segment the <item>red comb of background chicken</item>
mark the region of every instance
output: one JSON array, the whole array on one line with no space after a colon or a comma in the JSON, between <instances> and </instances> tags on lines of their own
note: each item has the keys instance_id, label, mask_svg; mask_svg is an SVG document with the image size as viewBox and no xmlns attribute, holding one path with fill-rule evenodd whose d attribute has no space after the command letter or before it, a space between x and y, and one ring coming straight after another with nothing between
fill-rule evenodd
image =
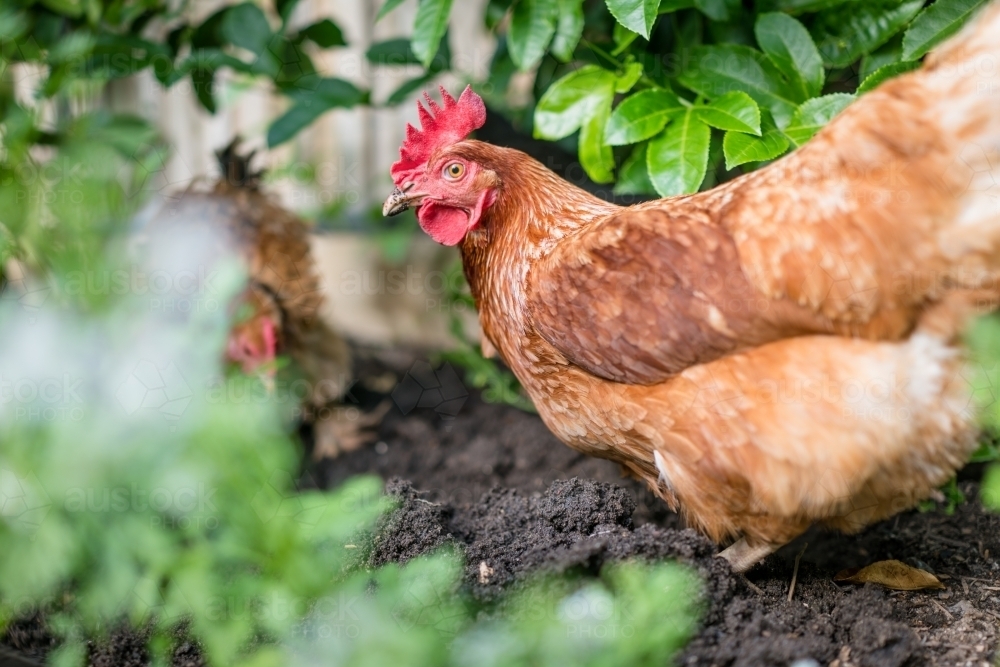
<instances>
[{"instance_id":1,"label":"red comb of background chicken","mask_svg":"<svg viewBox=\"0 0 1000 667\"><path fill-rule=\"evenodd\" d=\"M461 141L473 131L483 126L486 118L486 109L482 100L468 85L457 101L440 85L443 107L439 107L425 91L424 95L428 108L417 102L421 127L420 131L408 123L406 129L406 138L400 150L400 160L394 163L390 170L394 183L398 186L409 180L414 173L421 171L432 154L441 147Z\"/></svg>"}]
</instances>

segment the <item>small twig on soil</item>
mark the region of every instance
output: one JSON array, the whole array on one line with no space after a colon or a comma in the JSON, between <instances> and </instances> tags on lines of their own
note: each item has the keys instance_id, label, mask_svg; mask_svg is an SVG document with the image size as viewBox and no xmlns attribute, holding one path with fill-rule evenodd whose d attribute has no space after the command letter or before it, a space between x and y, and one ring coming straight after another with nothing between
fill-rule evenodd
<instances>
[{"instance_id":1,"label":"small twig on soil","mask_svg":"<svg viewBox=\"0 0 1000 667\"><path fill-rule=\"evenodd\" d=\"M932 599L931 601L940 611L944 613L949 620L954 620L954 617L945 607L935 600Z\"/></svg>"},{"instance_id":2,"label":"small twig on soil","mask_svg":"<svg viewBox=\"0 0 1000 667\"><path fill-rule=\"evenodd\" d=\"M764 591L750 581L746 576L741 574L742 579L747 586L756 593L761 596L764 596Z\"/></svg>"},{"instance_id":3,"label":"small twig on soil","mask_svg":"<svg viewBox=\"0 0 1000 667\"><path fill-rule=\"evenodd\" d=\"M802 549L795 558L792 578L790 588L788 594L787 601L790 602L792 601L796 585L800 562L801 559L809 543L805 543Z\"/></svg>"},{"instance_id":4,"label":"small twig on soil","mask_svg":"<svg viewBox=\"0 0 1000 667\"><path fill-rule=\"evenodd\" d=\"M927 538L940 543L958 548L968 549L972 546L968 543L933 534L926 534Z\"/></svg>"}]
</instances>

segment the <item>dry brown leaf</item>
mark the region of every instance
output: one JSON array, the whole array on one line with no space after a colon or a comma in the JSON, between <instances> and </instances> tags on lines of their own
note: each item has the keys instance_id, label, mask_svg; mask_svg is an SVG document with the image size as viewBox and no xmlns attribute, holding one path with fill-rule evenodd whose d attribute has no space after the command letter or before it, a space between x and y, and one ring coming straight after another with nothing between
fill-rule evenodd
<instances>
[{"instance_id":1,"label":"dry brown leaf","mask_svg":"<svg viewBox=\"0 0 1000 667\"><path fill-rule=\"evenodd\" d=\"M860 569L850 569L841 571L834 577L835 581L859 584L868 583L874 583L895 590L945 589L944 585L937 577L930 573L910 566L897 560L887 560L877 562Z\"/></svg>"}]
</instances>

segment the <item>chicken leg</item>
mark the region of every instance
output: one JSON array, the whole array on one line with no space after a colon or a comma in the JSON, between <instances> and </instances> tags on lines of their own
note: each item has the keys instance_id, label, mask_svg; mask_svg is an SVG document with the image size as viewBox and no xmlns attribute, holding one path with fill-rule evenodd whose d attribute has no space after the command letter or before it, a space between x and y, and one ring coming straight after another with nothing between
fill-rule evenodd
<instances>
[{"instance_id":1,"label":"chicken leg","mask_svg":"<svg viewBox=\"0 0 1000 667\"><path fill-rule=\"evenodd\" d=\"M748 570L784 545L769 543L764 543L750 547L745 537L740 539L716 555L728 561L735 572L742 573Z\"/></svg>"}]
</instances>

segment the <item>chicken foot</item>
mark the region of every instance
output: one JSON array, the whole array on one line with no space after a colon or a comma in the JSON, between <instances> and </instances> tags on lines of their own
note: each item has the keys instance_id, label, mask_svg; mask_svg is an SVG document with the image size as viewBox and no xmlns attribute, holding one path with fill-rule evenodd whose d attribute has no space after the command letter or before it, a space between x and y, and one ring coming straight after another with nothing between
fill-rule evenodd
<instances>
[{"instance_id":1,"label":"chicken foot","mask_svg":"<svg viewBox=\"0 0 1000 667\"><path fill-rule=\"evenodd\" d=\"M740 573L745 572L768 556L776 551L783 545L770 543L764 543L754 546L750 546L744 537L740 539L716 555L728 561L735 572Z\"/></svg>"}]
</instances>

